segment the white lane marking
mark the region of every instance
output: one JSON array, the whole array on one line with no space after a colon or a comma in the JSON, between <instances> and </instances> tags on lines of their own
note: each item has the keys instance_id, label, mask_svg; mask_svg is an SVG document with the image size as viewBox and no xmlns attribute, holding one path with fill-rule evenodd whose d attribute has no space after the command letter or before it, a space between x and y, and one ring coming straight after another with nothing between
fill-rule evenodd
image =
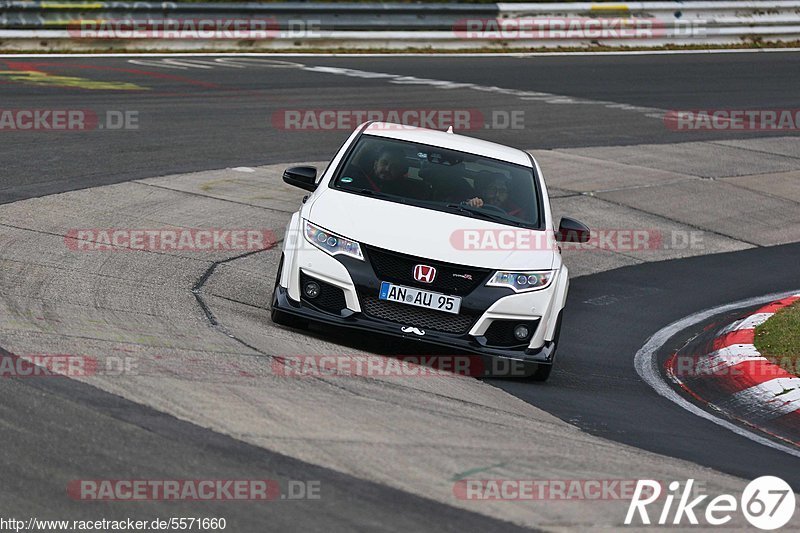
<instances>
[{"instance_id":1,"label":"white lane marking","mask_svg":"<svg viewBox=\"0 0 800 533\"><path fill-rule=\"evenodd\" d=\"M113 57L162 57L166 55L175 56L213 57L226 56L261 57L425 57L502 57L525 58L529 57L600 56L676 55L719 54L799 52L800 48L747 48L743 49L674 50L599 51L552 52L460 53L347 53L333 52L322 53L224 52L170 52L84 53L67 53L47 54L48 58L61 58L84 57L94 58ZM42 54L22 54L3 54L2 57L21 58L42 58Z\"/></svg>"},{"instance_id":2,"label":"white lane marking","mask_svg":"<svg viewBox=\"0 0 800 533\"><path fill-rule=\"evenodd\" d=\"M168 68L173 69L186 70L193 67L186 65L179 65L163 60L139 59L132 59L127 61L129 63L144 66L162 68Z\"/></svg>"},{"instance_id":3,"label":"white lane marking","mask_svg":"<svg viewBox=\"0 0 800 533\"><path fill-rule=\"evenodd\" d=\"M216 67L245 68L250 65L243 65L236 61L231 61L224 58L219 58L212 61L197 59L187 59L179 60L171 58L163 58L161 59L146 59L140 60L134 59L128 60L129 63L160 68L176 68L185 70L190 68L207 69L213 69Z\"/></svg>"},{"instance_id":4,"label":"white lane marking","mask_svg":"<svg viewBox=\"0 0 800 533\"><path fill-rule=\"evenodd\" d=\"M238 65L243 67L254 66L268 68L301 68L305 66L304 64L295 62L262 58L252 58L248 57L234 58L216 58L215 62L224 64L225 65Z\"/></svg>"},{"instance_id":5,"label":"white lane marking","mask_svg":"<svg viewBox=\"0 0 800 533\"><path fill-rule=\"evenodd\" d=\"M241 65L234 62L222 62L217 59L213 60L214 61L199 59L192 58L183 60L183 63L187 64L191 67L203 68L203 66L212 69L219 66L225 67L236 68L247 68L243 65Z\"/></svg>"},{"instance_id":6,"label":"white lane marking","mask_svg":"<svg viewBox=\"0 0 800 533\"><path fill-rule=\"evenodd\" d=\"M768 393L772 394L777 397L784 395L788 396L788 392L795 391L800 389L800 377L782 377L781 378L777 378L762 383L756 386Z\"/></svg>"},{"instance_id":7,"label":"white lane marking","mask_svg":"<svg viewBox=\"0 0 800 533\"><path fill-rule=\"evenodd\" d=\"M727 368L734 366L743 362L758 360L766 360L756 349L754 345L750 344L738 344L713 351L699 360L696 366L698 374L704 374L713 375Z\"/></svg>"},{"instance_id":8,"label":"white lane marking","mask_svg":"<svg viewBox=\"0 0 800 533\"><path fill-rule=\"evenodd\" d=\"M742 407L747 410L749 415L754 417L761 421L771 420L800 409L800 378L788 378L784 377L773 379L735 393L730 398L720 403L720 407L724 409L731 407Z\"/></svg>"},{"instance_id":9,"label":"white lane marking","mask_svg":"<svg viewBox=\"0 0 800 533\"><path fill-rule=\"evenodd\" d=\"M754 329L768 320L774 313L755 313L732 323L721 330L718 335L719 336L741 330Z\"/></svg>"},{"instance_id":10,"label":"white lane marking","mask_svg":"<svg viewBox=\"0 0 800 533\"><path fill-rule=\"evenodd\" d=\"M246 173L254 173L255 171L256 170L250 167L235 167L230 170L234 171Z\"/></svg>"},{"instance_id":11,"label":"white lane marking","mask_svg":"<svg viewBox=\"0 0 800 533\"><path fill-rule=\"evenodd\" d=\"M661 119L667 111L662 109L608 101L583 98L536 91L530 91L446 80L441 80L339 67L321 66L309 66L293 62L273 60L264 60L268 63L259 63L263 60L243 58L227 61L223 58L217 58L218 62L224 61L230 63L222 66L233 66L238 63L258 61L257 65L272 68L300 68L306 71L367 79L384 79L393 84L404 85L423 85L445 90L464 89L515 97L524 100L535 100L554 105L599 105L610 109L642 113L645 117ZM190 68L213 69L216 63L191 59L179 60L168 58L159 59L130 59L129 63L153 67L185 69Z\"/></svg>"},{"instance_id":12,"label":"white lane marking","mask_svg":"<svg viewBox=\"0 0 800 533\"><path fill-rule=\"evenodd\" d=\"M647 118L662 120L668 110L659 108L602 100L598 100L534 91L529 91L468 83L400 75L346 68L323 66L307 66L299 63L268 60L277 64L265 65L274 68L301 68L307 71L333 74L368 79L388 79L389 83L405 85L424 85L442 89L466 89L515 97L524 100L535 100L554 105L598 105L609 109L640 113ZM208 62L188 60L180 61L167 58L156 60L128 60L132 63L165 68L199 68L212 69ZM532 56L531 54L523 55L512 55L521 58ZM247 57L232 62L248 61ZM220 62L225 60L218 57L215 61ZM314 57L300 54L297 57ZM479 54L469 57L481 57Z\"/></svg>"},{"instance_id":13,"label":"white lane marking","mask_svg":"<svg viewBox=\"0 0 800 533\"><path fill-rule=\"evenodd\" d=\"M663 380L658 367L657 352L670 338L681 331L715 315L745 307L762 304L782 299L798 292L788 291L748 299L720 306L695 313L670 324L653 334L636 354L634 360L635 368L640 377L660 395L693 414L712 422L731 431L736 434L768 447L781 451L796 457L800 457L800 450L778 443L723 419L719 418L684 399Z\"/></svg>"},{"instance_id":14,"label":"white lane marking","mask_svg":"<svg viewBox=\"0 0 800 533\"><path fill-rule=\"evenodd\" d=\"M161 59L160 62L169 65L173 65L178 67L189 68L210 69L214 68L211 66L199 64L198 60L179 60L170 58ZM154 60L150 60L151 63L158 63L158 61ZM137 60L132 60L128 62L134 62Z\"/></svg>"},{"instance_id":15,"label":"white lane marking","mask_svg":"<svg viewBox=\"0 0 800 533\"><path fill-rule=\"evenodd\" d=\"M273 68L304 68L304 64L288 61L246 57L240 58L216 58L212 61L191 58L187 59L164 58L142 59L129 59L128 63L151 67L186 70L191 68L206 69L213 69L217 67L242 68L254 67Z\"/></svg>"},{"instance_id":16,"label":"white lane marking","mask_svg":"<svg viewBox=\"0 0 800 533\"><path fill-rule=\"evenodd\" d=\"M445 90L454 89L465 89L516 97L521 99L538 100L548 104L570 104L599 105L611 109L638 112L649 118L661 118L667 111L659 108L632 105L622 103L561 95L536 91L529 91L468 83L400 75L347 68L324 66L308 66L303 69L307 71L332 74L365 79L386 79L390 83L404 85L423 85Z\"/></svg>"}]
</instances>

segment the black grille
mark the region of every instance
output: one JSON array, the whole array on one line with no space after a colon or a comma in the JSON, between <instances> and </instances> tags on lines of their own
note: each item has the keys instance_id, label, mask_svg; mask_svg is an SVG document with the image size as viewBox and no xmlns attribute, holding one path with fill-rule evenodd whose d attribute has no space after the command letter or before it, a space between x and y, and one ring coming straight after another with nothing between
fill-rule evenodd
<instances>
[{"instance_id":1,"label":"black grille","mask_svg":"<svg viewBox=\"0 0 800 533\"><path fill-rule=\"evenodd\" d=\"M484 334L487 344L491 346L499 346L506 347L527 345L535 333L539 320L529 321L499 320L494 320ZM526 341L520 341L515 338L513 334L514 327L520 324L524 324L528 326L530 333Z\"/></svg>"},{"instance_id":2,"label":"black grille","mask_svg":"<svg viewBox=\"0 0 800 533\"><path fill-rule=\"evenodd\" d=\"M329 284L307 275L301 271L300 276L300 286L301 298L304 302L322 310L340 315L342 309L346 308L346 302L344 293L342 289ZM316 298L312 299L306 297L303 289L306 283L312 280L316 282L320 285L320 293Z\"/></svg>"},{"instance_id":3,"label":"black grille","mask_svg":"<svg viewBox=\"0 0 800 533\"><path fill-rule=\"evenodd\" d=\"M399 303L386 301L362 292L360 296L362 309L367 315L408 326L412 326L449 333L463 334L467 332L475 321L476 317L470 314L451 314L417 307Z\"/></svg>"},{"instance_id":4,"label":"black grille","mask_svg":"<svg viewBox=\"0 0 800 533\"><path fill-rule=\"evenodd\" d=\"M490 272L489 270L450 264L391 252L370 246L365 248L367 256L376 273L380 280L400 283L412 286L454 294L462 295L467 294L486 280ZM413 278L414 266L422 264L434 267L437 271L433 283L428 284L418 282Z\"/></svg>"}]
</instances>

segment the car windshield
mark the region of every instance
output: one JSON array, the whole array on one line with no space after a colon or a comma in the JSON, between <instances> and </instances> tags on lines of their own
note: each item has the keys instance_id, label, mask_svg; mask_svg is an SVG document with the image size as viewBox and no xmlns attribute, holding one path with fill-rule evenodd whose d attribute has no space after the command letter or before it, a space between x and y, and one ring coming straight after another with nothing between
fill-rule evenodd
<instances>
[{"instance_id":1,"label":"car windshield","mask_svg":"<svg viewBox=\"0 0 800 533\"><path fill-rule=\"evenodd\" d=\"M373 196L382 199L517 226L540 229L540 208L535 179L532 168L472 154L416 143L367 135L363 135L342 165L333 183L334 188L353 193Z\"/></svg>"}]
</instances>

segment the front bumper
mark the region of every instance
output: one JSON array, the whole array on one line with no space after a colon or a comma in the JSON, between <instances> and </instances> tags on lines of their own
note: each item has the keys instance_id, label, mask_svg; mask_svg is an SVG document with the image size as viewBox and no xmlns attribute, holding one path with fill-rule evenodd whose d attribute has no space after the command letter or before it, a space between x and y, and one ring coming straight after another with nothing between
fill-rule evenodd
<instances>
[{"instance_id":1,"label":"front bumper","mask_svg":"<svg viewBox=\"0 0 800 533\"><path fill-rule=\"evenodd\" d=\"M474 337L468 334L458 335L426 330L424 335L403 332L398 324L366 316L362 313L353 312L347 316L338 316L318 310L304 302L291 299L286 288L280 286L276 288L276 306L280 311L311 320L335 326L351 328L457 349L469 353L527 363L552 364L555 351L554 341L545 342L541 349L505 350L486 346L482 337Z\"/></svg>"},{"instance_id":2,"label":"front bumper","mask_svg":"<svg viewBox=\"0 0 800 533\"><path fill-rule=\"evenodd\" d=\"M558 260L559 273L550 285L542 290L516 294L510 289L485 286L485 281L477 278L472 288L436 291L462 296L462 312L458 316L467 314L473 316L466 326L460 322L458 327L438 327L406 317L391 317L375 312L374 302L378 294L381 281L390 281L403 285L410 284L380 274L366 250L364 261L341 255L332 256L307 243L300 232L302 219L296 213L286 230L289 237L284 242L284 266L275 294L277 309L288 314L338 327L343 327L378 333L455 349L460 352L473 353L495 360L518 361L537 365L552 364L555 352L555 335L568 288L568 271ZM499 321L525 322L536 321L535 331L525 343L515 346L499 345L491 329L493 324ZM308 276L342 292L324 309L302 296L301 279ZM402 308L412 308L403 304L397 304Z\"/></svg>"}]
</instances>

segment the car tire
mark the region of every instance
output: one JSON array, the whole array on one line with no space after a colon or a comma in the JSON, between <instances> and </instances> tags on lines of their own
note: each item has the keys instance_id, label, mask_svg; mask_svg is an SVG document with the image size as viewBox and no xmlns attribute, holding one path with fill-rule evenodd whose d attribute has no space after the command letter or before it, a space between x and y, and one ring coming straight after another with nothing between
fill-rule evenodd
<instances>
[{"instance_id":1,"label":"car tire","mask_svg":"<svg viewBox=\"0 0 800 533\"><path fill-rule=\"evenodd\" d=\"M308 321L290 314L282 311L277 308L277 296L280 278L281 278L284 259L284 256L282 255L277 271L271 303L271 319L273 323L283 326L298 329L304 329L308 327Z\"/></svg>"},{"instance_id":2,"label":"car tire","mask_svg":"<svg viewBox=\"0 0 800 533\"><path fill-rule=\"evenodd\" d=\"M556 353L559 342L562 318L562 314L560 312L557 319L557 323L555 333L553 339L554 346L552 355L553 363L549 364L542 364L536 365L536 368L528 378L530 381L537 382L544 382L548 380L554 366Z\"/></svg>"}]
</instances>

